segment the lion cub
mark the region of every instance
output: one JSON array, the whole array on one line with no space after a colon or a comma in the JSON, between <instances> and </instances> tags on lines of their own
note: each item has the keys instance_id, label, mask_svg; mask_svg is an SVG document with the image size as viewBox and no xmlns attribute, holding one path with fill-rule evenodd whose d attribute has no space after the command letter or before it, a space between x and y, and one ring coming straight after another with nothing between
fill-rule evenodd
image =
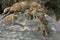
<instances>
[{"instance_id":1,"label":"lion cub","mask_svg":"<svg viewBox=\"0 0 60 40\"><path fill-rule=\"evenodd\" d=\"M24 12L26 18L29 19L35 19L36 17L36 12L37 14L36 8L32 8L32 6L29 10L25 10L25 14Z\"/></svg>"},{"instance_id":2,"label":"lion cub","mask_svg":"<svg viewBox=\"0 0 60 40\"><path fill-rule=\"evenodd\" d=\"M43 6L44 7L42 7L38 10L42 13L41 14L38 18L40 19L41 23L42 23L47 26L47 21L45 16L46 14L47 9Z\"/></svg>"},{"instance_id":3,"label":"lion cub","mask_svg":"<svg viewBox=\"0 0 60 40\"><path fill-rule=\"evenodd\" d=\"M11 23L15 23L16 18L17 20L17 15L8 15L10 16L6 16L4 19L4 20L6 24Z\"/></svg>"},{"instance_id":4,"label":"lion cub","mask_svg":"<svg viewBox=\"0 0 60 40\"><path fill-rule=\"evenodd\" d=\"M6 14L3 18L10 14L12 12L16 13L20 12L24 12L25 10L30 8L31 7L37 7L38 5L38 3L36 2L31 2L21 1L23 2L18 2L12 5L9 10L8 13L6 10L7 13Z\"/></svg>"}]
</instances>

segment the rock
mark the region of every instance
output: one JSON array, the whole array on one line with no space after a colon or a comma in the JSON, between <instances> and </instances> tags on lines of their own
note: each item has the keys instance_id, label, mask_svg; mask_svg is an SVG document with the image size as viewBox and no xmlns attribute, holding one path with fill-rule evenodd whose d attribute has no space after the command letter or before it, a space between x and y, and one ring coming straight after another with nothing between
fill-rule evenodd
<instances>
[{"instance_id":1,"label":"rock","mask_svg":"<svg viewBox=\"0 0 60 40\"><path fill-rule=\"evenodd\" d=\"M60 40L60 27L59 26L54 19L51 19L48 15L44 15L46 16L46 21L47 19L48 23L50 30L49 28L50 32L49 30L50 33L48 37L44 37L42 36L40 31L32 31L32 30L36 25L40 23L38 18L33 20L25 20L24 16L21 16L24 14L20 14L22 15L19 15L17 20L15 21L19 23L19 24L23 24L25 25L23 29L20 25L6 25L4 26L2 25L6 23L2 23L0 20L0 32L1 30L0 35L0 40L47 40L45 39L50 40ZM1 17L1 16L0 15L0 17ZM26 24L24 24L24 23L25 23Z\"/></svg>"}]
</instances>

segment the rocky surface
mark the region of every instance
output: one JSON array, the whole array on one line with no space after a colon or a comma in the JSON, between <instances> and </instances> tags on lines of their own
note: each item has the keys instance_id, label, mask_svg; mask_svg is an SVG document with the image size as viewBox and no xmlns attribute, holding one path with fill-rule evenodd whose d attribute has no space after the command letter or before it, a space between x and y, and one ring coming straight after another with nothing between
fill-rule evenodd
<instances>
[{"instance_id":1,"label":"rocky surface","mask_svg":"<svg viewBox=\"0 0 60 40\"><path fill-rule=\"evenodd\" d=\"M48 25L50 32L49 30L50 33L48 37L44 37L42 36L40 31L32 31L32 28L33 30L35 26L36 28L36 24L37 26L40 22L38 18L31 20L26 20L24 16L24 14L20 14L19 16L18 14L18 20L17 18L16 23L18 23L24 25L24 28L23 28L19 25L18 24L14 25L10 24L5 25L5 24L4 20L1 20L2 16L0 16L1 17L0 20L0 40L60 40L60 27L56 22L53 18L52 20L48 15L46 15L46 19L48 22L49 27Z\"/></svg>"}]
</instances>

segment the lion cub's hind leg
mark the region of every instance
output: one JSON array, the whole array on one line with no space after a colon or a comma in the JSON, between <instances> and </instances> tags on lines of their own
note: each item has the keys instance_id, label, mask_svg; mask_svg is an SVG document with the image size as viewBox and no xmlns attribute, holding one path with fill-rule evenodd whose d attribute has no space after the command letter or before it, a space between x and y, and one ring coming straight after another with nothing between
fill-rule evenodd
<instances>
[{"instance_id":1,"label":"lion cub's hind leg","mask_svg":"<svg viewBox=\"0 0 60 40\"><path fill-rule=\"evenodd\" d=\"M39 25L32 30L35 31L41 31L41 34L46 37L47 35L48 37L48 27L43 24L41 24Z\"/></svg>"},{"instance_id":2,"label":"lion cub's hind leg","mask_svg":"<svg viewBox=\"0 0 60 40\"><path fill-rule=\"evenodd\" d=\"M48 36L48 33L47 26L43 25L45 24L40 24L40 26L39 26L43 36Z\"/></svg>"}]
</instances>

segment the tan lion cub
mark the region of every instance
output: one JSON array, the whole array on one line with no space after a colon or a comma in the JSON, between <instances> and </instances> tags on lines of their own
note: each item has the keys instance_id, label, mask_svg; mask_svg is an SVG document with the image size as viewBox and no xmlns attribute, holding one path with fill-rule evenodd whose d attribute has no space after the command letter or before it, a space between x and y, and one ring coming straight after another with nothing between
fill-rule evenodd
<instances>
[{"instance_id":1,"label":"tan lion cub","mask_svg":"<svg viewBox=\"0 0 60 40\"><path fill-rule=\"evenodd\" d=\"M21 11L22 12L25 10L30 8L31 7L37 7L38 5L38 3L36 2L31 2L21 1L23 2L18 2L12 5L9 11L7 12L6 10L7 13L3 18L10 14L12 12L17 13Z\"/></svg>"},{"instance_id":2,"label":"tan lion cub","mask_svg":"<svg viewBox=\"0 0 60 40\"><path fill-rule=\"evenodd\" d=\"M17 18L17 16L15 15L8 15L10 16L6 16L4 19L4 20L6 24L11 23L15 23L15 21Z\"/></svg>"}]
</instances>

